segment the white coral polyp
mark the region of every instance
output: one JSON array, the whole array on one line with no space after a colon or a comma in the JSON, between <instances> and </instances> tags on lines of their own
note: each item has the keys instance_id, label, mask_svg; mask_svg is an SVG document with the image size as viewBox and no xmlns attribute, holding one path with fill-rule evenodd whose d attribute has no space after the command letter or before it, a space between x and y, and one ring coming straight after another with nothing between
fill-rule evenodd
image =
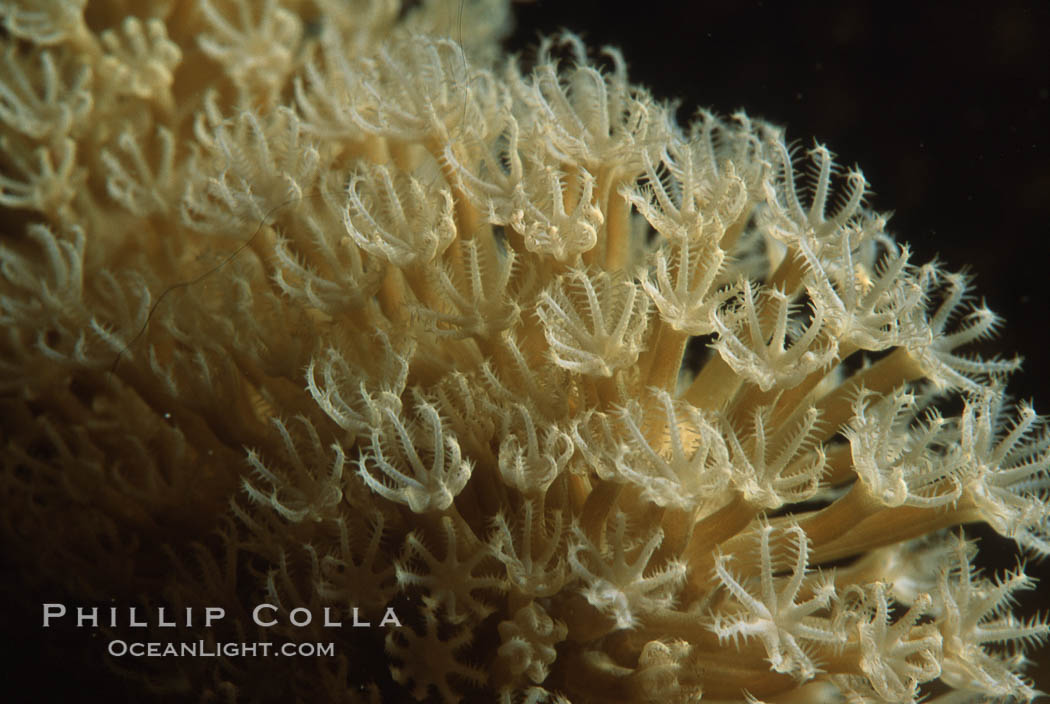
<instances>
[{"instance_id":1,"label":"white coral polyp","mask_svg":"<svg viewBox=\"0 0 1050 704\"><path fill-rule=\"evenodd\" d=\"M643 295L635 283L615 274L600 272L594 275L582 270L574 270L555 281L549 289L541 294L536 312L543 325L551 356L559 366L580 374L608 377L616 370L634 364L641 351L641 340L646 328L649 299Z\"/></svg>"}]
</instances>

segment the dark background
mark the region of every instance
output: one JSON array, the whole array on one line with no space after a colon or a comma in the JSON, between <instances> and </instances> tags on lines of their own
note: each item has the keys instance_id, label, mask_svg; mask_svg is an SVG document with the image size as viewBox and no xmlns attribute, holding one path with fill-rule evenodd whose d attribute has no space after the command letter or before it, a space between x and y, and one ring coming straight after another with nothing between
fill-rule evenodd
<instances>
[{"instance_id":1,"label":"dark background","mask_svg":"<svg viewBox=\"0 0 1050 704\"><path fill-rule=\"evenodd\" d=\"M906 9L891 2L657 2L624 4L584 0L566 3L541 0L516 4L517 26L510 47L527 55L539 36L567 28L581 35L590 46L614 45L624 52L632 82L648 86L659 100L680 99L679 122L686 122L699 106L726 116L743 107L750 116L787 127L787 137L808 148L816 140L828 145L843 166L860 165L875 191L869 205L880 212L893 211L888 230L914 248L916 263L939 257L952 270L966 268L976 274L976 290L1006 321L997 349L1006 356L1019 352L1028 360L1009 386L1018 398L1034 398L1039 409L1050 412L1050 370L1044 353L1050 296L1045 255L1050 227L1050 109L1048 71L1050 64L1050 2L988 2L918 3Z\"/></svg>"},{"instance_id":2,"label":"dark background","mask_svg":"<svg viewBox=\"0 0 1050 704\"><path fill-rule=\"evenodd\" d=\"M1007 356L1019 351L1027 360L1009 387L1018 398L1033 398L1038 411L1050 412L1050 372L1046 353L1050 271L1046 263L1050 195L1047 37L1050 30L1050 5L1044 2L920 3L907 7L890 2L671 2L623 3L586 0L516 2L517 26L509 47L524 51L539 35L567 28L581 34L590 46L615 45L624 51L633 81L649 86L659 99L681 98L684 122L699 105L725 115L743 107L751 116L787 126L789 137L808 147L814 138L829 145L843 165L859 164L874 187L873 208L894 213L889 229L914 247L917 262L938 256L952 269L967 267L976 275L977 291L1008 321L994 349ZM42 639L38 613L4 614L0 627L16 654L4 656L9 678L5 701L146 701L133 687L109 677L89 655L101 645L87 640L78 648ZM1022 603L1027 614L1050 603L1050 562L1029 569L1045 580L1039 595L1027 594ZM1001 556L1000 567L1014 566L1013 547L985 537L985 555ZM1050 671L1050 652L1043 650L1032 658ZM1050 677L1030 670L1044 690L1050 689ZM69 660L71 649L87 661Z\"/></svg>"}]
</instances>

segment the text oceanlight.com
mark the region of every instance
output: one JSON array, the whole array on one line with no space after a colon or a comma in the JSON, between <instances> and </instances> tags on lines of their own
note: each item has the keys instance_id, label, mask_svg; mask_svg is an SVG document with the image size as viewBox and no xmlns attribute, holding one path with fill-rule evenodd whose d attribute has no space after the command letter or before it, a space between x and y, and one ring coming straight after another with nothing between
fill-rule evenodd
<instances>
[{"instance_id":1,"label":"text oceanlight.com","mask_svg":"<svg viewBox=\"0 0 1050 704\"><path fill-rule=\"evenodd\" d=\"M265 657L280 656L293 657L334 656L335 652L334 643L303 643L239 642L209 643L202 641L183 643L139 642L128 642L120 639L108 642L107 651L113 657Z\"/></svg>"},{"instance_id":2,"label":"text oceanlight.com","mask_svg":"<svg viewBox=\"0 0 1050 704\"><path fill-rule=\"evenodd\" d=\"M214 606L173 609L158 606L154 608L81 606L68 607L61 603L43 603L42 608L42 626L47 629L63 623L77 628L106 629L149 629L150 636L159 640L111 638L106 651L113 657L271 657L279 656L330 657L335 655L335 642L316 642L224 641L213 636L178 642L169 642L159 634L170 628L169 633L187 633L186 629L214 629L226 618L225 608ZM366 613L354 607L344 611L326 607L315 612L301 607L285 612L274 604L262 603L251 609L251 620L258 627L269 628L283 624L302 629L312 625L326 628L396 628L403 625L393 609Z\"/></svg>"}]
</instances>

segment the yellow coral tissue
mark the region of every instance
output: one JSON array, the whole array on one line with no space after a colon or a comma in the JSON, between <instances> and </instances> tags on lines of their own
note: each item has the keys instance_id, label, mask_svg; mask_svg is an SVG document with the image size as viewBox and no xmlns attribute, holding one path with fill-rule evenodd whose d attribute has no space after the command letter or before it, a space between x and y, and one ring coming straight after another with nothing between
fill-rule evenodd
<instances>
[{"instance_id":1,"label":"yellow coral tissue","mask_svg":"<svg viewBox=\"0 0 1050 704\"><path fill-rule=\"evenodd\" d=\"M1047 619L1011 613L1035 585L1022 560L1012 569L982 569L969 525L984 524L1032 561L1049 553L1050 426L1031 406L1006 394L1017 360L981 352L1001 321L972 291L971 276L919 259L890 234L860 170L841 167L822 143L788 143L781 129L744 113L679 118L674 107L629 80L624 57L567 31L538 37L528 55L507 56L500 45L511 24L509 2L486 0L0 0L0 497L5 579L43 638L66 639L144 700L254 704L269 702L568 704L1031 701L1038 695L1024 654L1047 638Z\"/></svg>"}]
</instances>

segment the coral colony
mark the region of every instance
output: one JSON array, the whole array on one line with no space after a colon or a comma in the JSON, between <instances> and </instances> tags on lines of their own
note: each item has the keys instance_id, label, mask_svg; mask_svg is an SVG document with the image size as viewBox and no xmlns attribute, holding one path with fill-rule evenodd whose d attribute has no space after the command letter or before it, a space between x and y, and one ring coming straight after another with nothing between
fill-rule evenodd
<instances>
[{"instance_id":1,"label":"coral colony","mask_svg":"<svg viewBox=\"0 0 1050 704\"><path fill-rule=\"evenodd\" d=\"M971 348L1000 324L973 296L966 276L915 261L866 204L866 179L837 166L824 145L793 153L779 129L744 116L697 115L687 126L636 84L616 51L592 52L571 34L543 39L530 62L500 54L509 8L499 0L432 0L403 7L389 0L2 0L0 282L3 536L25 579L68 595L39 605L48 628L89 628L138 641L332 643L325 656L141 658L98 656L153 692L174 692L194 701L437 702L874 702L1032 700L1023 651L1047 636L1047 622L1013 617L1010 605L1034 584L1022 569L982 574L962 524L985 522L1029 555L1046 555L1050 444L1046 421L1003 391L1016 360L979 357Z\"/></svg>"}]
</instances>

